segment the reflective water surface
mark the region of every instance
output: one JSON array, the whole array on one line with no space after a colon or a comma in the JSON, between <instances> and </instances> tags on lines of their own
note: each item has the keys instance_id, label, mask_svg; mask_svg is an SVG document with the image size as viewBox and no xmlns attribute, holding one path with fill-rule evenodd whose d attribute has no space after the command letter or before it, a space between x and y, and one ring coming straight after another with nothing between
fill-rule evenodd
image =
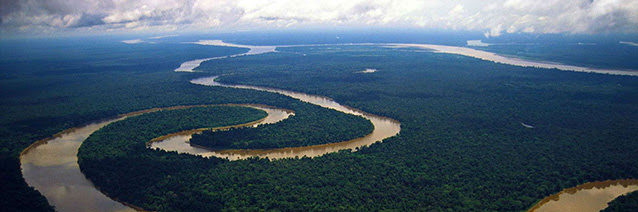
<instances>
[{"instance_id":1,"label":"reflective water surface","mask_svg":"<svg viewBox=\"0 0 638 212\"><path fill-rule=\"evenodd\" d=\"M564 190L557 194L552 195L542 200L528 211L530 212L597 212L608 207L608 203L620 196L638 190L638 180L634 179L627 179L625 180L614 180L588 183L575 187Z\"/></svg>"},{"instance_id":2,"label":"reflective water surface","mask_svg":"<svg viewBox=\"0 0 638 212\"><path fill-rule=\"evenodd\" d=\"M519 58L509 57L502 56L494 53L464 47L426 44L384 44L389 47L406 47L419 48L432 49L436 52L442 53L455 54L472 57L485 60L511 65L527 67L552 68L563 70L581 72L589 72L610 74L619 75L623 75L638 76L638 70L626 70L602 69L569 65L539 61L532 61Z\"/></svg>"},{"instance_id":3,"label":"reflective water surface","mask_svg":"<svg viewBox=\"0 0 638 212\"><path fill-rule=\"evenodd\" d=\"M79 148L82 143L88 136L102 127L121 118L104 121L69 130L64 133L57 135L54 139L40 141L30 147L21 154L21 166L23 176L28 184L36 189L44 195L52 206L58 211L134 211L133 209L111 199L96 189L90 181L81 173L78 165L76 156Z\"/></svg>"}]
</instances>

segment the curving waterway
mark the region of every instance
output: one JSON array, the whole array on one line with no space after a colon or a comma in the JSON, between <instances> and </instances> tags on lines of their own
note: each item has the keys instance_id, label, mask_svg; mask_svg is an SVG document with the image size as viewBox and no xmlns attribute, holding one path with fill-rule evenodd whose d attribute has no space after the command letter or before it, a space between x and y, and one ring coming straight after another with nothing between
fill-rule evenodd
<instances>
[{"instance_id":1,"label":"curving waterway","mask_svg":"<svg viewBox=\"0 0 638 212\"><path fill-rule=\"evenodd\" d=\"M346 113L361 116L371 121L374 127L373 132L363 137L346 141L334 143L302 147L295 147L271 149L226 149L222 150L208 149L192 145L187 142L193 133L187 133L170 137L162 141L152 142L152 148L159 148L169 151L175 151L199 155L207 157L211 156L225 158L232 160L243 159L251 157L267 157L270 159L275 159L301 157L305 156L310 157L315 157L345 149L355 149L359 147L366 146L398 134L401 128L399 122L392 119L363 112L359 110L342 105L329 98L325 97L290 91L279 89L254 86L244 85L233 85L223 84L216 81L217 76L194 79L191 83L208 86L216 86L243 89L249 89L270 92L285 95L301 101Z\"/></svg>"},{"instance_id":2,"label":"curving waterway","mask_svg":"<svg viewBox=\"0 0 638 212\"><path fill-rule=\"evenodd\" d=\"M625 179L623 180L615 180L596 182L587 183L574 187L566 189L558 193L545 198L531 208L528 212L597 212L608 207L608 203L620 196L634 191L638 191L638 179Z\"/></svg>"},{"instance_id":3,"label":"curving waterway","mask_svg":"<svg viewBox=\"0 0 638 212\"><path fill-rule=\"evenodd\" d=\"M58 211L135 211L134 206L129 206L111 199L94 187L79 169L77 154L82 142L94 132L111 123L132 116L162 110L182 109L192 107L203 107L207 105L200 105L196 106L179 106L167 108L159 108L140 111L122 115L116 118L105 120L79 127L66 130L55 135L51 138L37 141L22 152L20 157L22 173L27 183L43 194L51 205ZM252 124L256 125L275 122L293 115L291 111L273 108L260 105L236 105L255 108L266 111L269 116Z\"/></svg>"},{"instance_id":4,"label":"curving waterway","mask_svg":"<svg viewBox=\"0 0 638 212\"><path fill-rule=\"evenodd\" d=\"M28 184L36 189L47 198L48 202L58 211L134 211L134 209L111 199L96 189L80 170L77 161L77 156L78 150L83 141L91 134L106 125L124 118L124 117L94 123L73 129L67 130L56 135L51 139L39 141L25 150L20 157L22 173L24 178Z\"/></svg>"}]
</instances>

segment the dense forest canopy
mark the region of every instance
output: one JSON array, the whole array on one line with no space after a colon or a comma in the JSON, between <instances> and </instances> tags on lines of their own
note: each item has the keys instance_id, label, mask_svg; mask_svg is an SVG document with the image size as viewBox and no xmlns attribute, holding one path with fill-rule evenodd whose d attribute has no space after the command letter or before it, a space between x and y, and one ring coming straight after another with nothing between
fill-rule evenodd
<instances>
[{"instance_id":1,"label":"dense forest canopy","mask_svg":"<svg viewBox=\"0 0 638 212\"><path fill-rule=\"evenodd\" d=\"M638 122L638 80L634 77L568 72L544 69L515 67L460 56L418 51L360 46L310 47L278 48L280 52L205 62L199 69L202 73L173 73L171 68L151 68L154 62L148 61L133 71L116 71L113 67L91 73L63 71L52 74L33 73L25 63L22 68L2 75L2 132L2 181L2 191L7 195L0 203L9 210L51 210L44 198L26 186L20 175L17 154L32 142L73 126L123 113L149 108L182 105L232 103L257 103L295 110L296 100L274 94L249 90L199 86L188 83L192 78L231 73L220 78L222 82L267 86L326 96L346 105L399 120L403 127L400 135L355 152L343 151L315 158L273 160L253 159L230 162L146 149L103 161L106 178L95 177L95 183L103 185L113 179L121 184L110 195L149 209L172 211L217 210L332 210L523 211L545 196L586 182L626 178L638 178ZM166 55L163 62L170 63L212 56L209 52L234 53L232 48L207 47L200 49L183 49L196 52L184 58L172 58L175 54ZM373 67L377 72L369 74L354 73ZM92 65L90 56L77 59ZM2 69L11 65L4 60ZM95 67L108 66L105 61ZM132 178L129 173L141 173Z\"/></svg>"},{"instance_id":2,"label":"dense forest canopy","mask_svg":"<svg viewBox=\"0 0 638 212\"><path fill-rule=\"evenodd\" d=\"M183 61L213 56L220 56L245 52L245 50L235 48L191 45L159 45L146 44L133 46L110 39L63 39L53 40L43 39L26 41L13 44L2 43L0 67L3 71L0 75L0 99L2 111L0 121L0 144L0 166L4 171L0 175L3 182L0 186L6 198L0 198L0 206L8 211L52 210L45 198L36 191L28 187L21 175L18 154L33 142L50 136L63 130L117 115L150 108L183 105L234 103L254 103L253 99L262 97L262 102L277 106L286 99L279 96L249 91L233 91L221 88L205 89L187 82L191 77L171 72ZM134 58L149 58L142 61ZM131 57L122 57L121 53Z\"/></svg>"},{"instance_id":3,"label":"dense forest canopy","mask_svg":"<svg viewBox=\"0 0 638 212\"><path fill-rule=\"evenodd\" d=\"M219 198L220 208L240 210L276 209L289 210L326 210L341 209L364 210L397 209L416 210L481 210L518 211L527 209L545 196L588 181L638 177L635 135L638 126L633 121L638 115L635 102L638 97L635 78L506 66L459 56L422 52L413 52L372 47L309 47L303 48L280 49L281 53L243 57L206 62L199 70L215 74L234 73L220 78L221 82L268 86L328 96L346 104L373 113L395 118L402 123L402 133L398 136L353 153L345 151L312 159L288 159L271 162L255 160L220 163L202 172L171 176L193 190L181 191L185 193L205 193L208 198ZM354 73L367 68L376 68L378 72L371 74ZM193 176L198 176L199 187L191 184ZM171 210L184 210L171 205ZM251 173L237 176L232 173L247 173ZM304 56L291 52L304 52Z\"/></svg>"}]
</instances>

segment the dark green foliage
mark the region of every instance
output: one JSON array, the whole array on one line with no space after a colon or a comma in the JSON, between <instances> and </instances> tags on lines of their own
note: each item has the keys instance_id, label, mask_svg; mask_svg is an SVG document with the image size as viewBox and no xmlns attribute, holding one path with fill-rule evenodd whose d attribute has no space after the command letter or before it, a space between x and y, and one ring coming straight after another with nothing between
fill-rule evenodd
<instances>
[{"instance_id":1,"label":"dark green foliage","mask_svg":"<svg viewBox=\"0 0 638 212\"><path fill-rule=\"evenodd\" d=\"M372 132L374 127L369 121L357 116L345 114L334 110L321 109L317 106L306 104L300 104L296 106L297 113L304 113L313 115L284 120L277 124L266 125L262 125L256 128L231 129L227 131L219 131L217 132L205 131L201 134L195 134L190 141L195 144L212 148L222 149L226 148L237 149L258 149L291 147L306 146L338 142L352 139L362 137ZM313 119L317 117L322 117L319 119Z\"/></svg>"},{"instance_id":2,"label":"dark green foliage","mask_svg":"<svg viewBox=\"0 0 638 212\"><path fill-rule=\"evenodd\" d=\"M239 64L233 75L222 77L221 81L233 84L248 84L281 88L328 96L340 102L365 111L398 119L402 124L401 136L356 153L368 156L359 163L348 161L343 164L357 164L320 168L314 172L325 173L329 170L347 170L359 168L377 171L368 175L355 172L344 173L343 176L358 176L345 181L352 182L363 181L379 186L363 193L355 192L367 183L362 183L350 192L332 195L350 197L348 206L367 206L375 209L386 208L419 207L426 210L524 210L543 197L569 187L590 181L638 177L638 144L635 140L637 129L638 108L634 101L638 98L638 82L635 77L613 76L507 66L459 56L429 53L385 52L363 47L355 47L335 52L334 47L296 48L289 51L303 51L308 55L294 60L282 60L289 55L267 55L257 58L237 58L227 61L212 61L205 65L216 73L227 64ZM382 192L409 201L376 199L372 205L357 201L368 199L363 195L374 191ZM394 176L386 177L383 186L363 179L387 172L398 173ZM300 166L324 167L324 158L319 158ZM368 75L352 73L367 68L377 68L379 72ZM317 195L313 201L340 204ZM321 190L340 190L341 186L324 186ZM345 80L360 76L368 81ZM533 125L533 129L522 127L521 122ZM289 179L280 183L291 182L290 176L276 176ZM252 66L251 62L263 62L260 66ZM392 164L392 169L377 164ZM276 174L269 170L264 176ZM312 174L303 178L320 177ZM295 184L300 189L307 187ZM237 208L244 204L237 202Z\"/></svg>"},{"instance_id":3,"label":"dark green foliage","mask_svg":"<svg viewBox=\"0 0 638 212\"><path fill-rule=\"evenodd\" d=\"M2 196L0 199L0 208L4 211L54 211L52 207L48 204L46 199L38 192L32 188L28 186L22 177L20 170L19 162L18 158L10 154L2 152L2 156L0 158L0 170L2 170L2 174L0 174L0 189Z\"/></svg>"},{"instance_id":4,"label":"dark green foliage","mask_svg":"<svg viewBox=\"0 0 638 212\"><path fill-rule=\"evenodd\" d=\"M215 198L207 196L199 191L193 191L189 188L181 188L181 182L171 182L175 176L197 172L201 169L207 169L223 161L222 159L205 159L182 154L168 153L164 151L151 151L146 149L146 143L152 139L167 134L192 129L236 125L253 121L266 117L266 112L252 108L220 106L216 107L194 108L155 112L132 117L108 125L92 134L82 145L78 154L78 162L83 173L103 191L122 200L150 210L175 211L190 211L195 208L208 211L218 210L221 206ZM193 201L188 204L183 203L183 199Z\"/></svg>"},{"instance_id":5,"label":"dark green foliage","mask_svg":"<svg viewBox=\"0 0 638 212\"><path fill-rule=\"evenodd\" d=\"M266 116L265 112L249 108L235 107L206 107L156 112L140 115L110 124L92 134L83 144L78 153L79 163L83 173L103 191L119 199L150 210L173 211L204 211L219 210L223 201L218 197L201 190L207 185L199 183L203 176L201 172L209 170L225 160L215 158L207 159L180 154L168 153L164 151L151 151L146 149L145 143L154 138L162 135L185 130L206 127L215 127L233 125L253 121ZM337 117L346 115L344 114L314 106L310 107L296 106L297 111L305 122L292 122L303 128L305 123L312 119L303 119L305 113L311 118L324 117L313 113L338 113ZM337 121L330 117L325 117L329 121ZM301 139L298 134L294 139ZM323 135L320 131L313 133ZM351 116L358 119L365 120L359 117ZM288 120L296 120L295 116ZM317 136L312 133L308 136ZM193 178L188 180L184 178Z\"/></svg>"},{"instance_id":6,"label":"dark green foliage","mask_svg":"<svg viewBox=\"0 0 638 212\"><path fill-rule=\"evenodd\" d=\"M607 204L610 205L605 209L601 211L603 212L633 212L638 211L638 191L635 191L628 194L619 197Z\"/></svg>"},{"instance_id":7,"label":"dark green foliage","mask_svg":"<svg viewBox=\"0 0 638 212\"><path fill-rule=\"evenodd\" d=\"M218 207L228 211L269 210L294 211L365 210L434 211L523 211L547 195L590 181L638 177L638 103L638 81L636 77L612 76L509 66L453 55L353 46L284 48L278 53L241 57L207 62L200 68L208 74L181 75L168 72L118 73L111 75L81 75L16 78L2 84L2 117L3 148L14 154L37 139L85 122L145 108L176 105L225 103L261 103L294 110L291 99L262 92L191 85L186 82L193 77L235 73L221 78L223 82L269 86L328 96L346 105L399 120L403 127L400 135L356 152L343 151L316 158L287 159L274 161L255 159L230 162L149 150L135 152L126 160L104 161L106 173L114 177L100 180L116 180L126 186L146 185L145 191L120 192L115 197L136 198L140 206L163 209L164 204L179 210L212 210ZM154 169L175 173L160 179L153 178ZM366 68L379 69L375 74L354 74ZM535 126L532 130L522 126L521 122ZM140 175L127 175L140 170ZM140 198L153 195L159 198Z\"/></svg>"},{"instance_id":8,"label":"dark green foliage","mask_svg":"<svg viewBox=\"0 0 638 212\"><path fill-rule=\"evenodd\" d=\"M635 135L638 110L632 100L638 97L636 80L631 77L598 75L506 66L450 55L388 51L374 48L353 47L342 52L327 48L305 49L306 57L290 55L285 53L235 58L225 61L210 61L202 70L211 70L212 75L231 71L236 74L220 78L227 83L262 85L325 95L365 111L398 119L402 124L401 135L353 153L344 151L312 159L287 159L270 162L263 160L250 160L229 162L183 176L176 176L185 188L201 189L211 197L220 198L226 209L243 211L264 209L293 210L422 210L431 211L450 210L523 211L547 195L589 181L638 177ZM352 73L366 68L377 68L379 72L368 75ZM521 122L532 125L533 129L522 127ZM198 183L191 183L195 175ZM366 80L354 80L357 76Z\"/></svg>"},{"instance_id":9,"label":"dark green foliage","mask_svg":"<svg viewBox=\"0 0 638 212\"><path fill-rule=\"evenodd\" d=\"M0 49L0 117L0 154L2 158L0 177L3 183L0 192L0 205L7 210L26 211L30 210L41 211L52 210L45 198L32 188L28 187L21 175L18 157L20 152L32 143L68 128L79 126L94 121L133 111L156 107L163 107L184 104L202 104L228 102L249 103L256 93L252 92L241 94L246 99L222 98L229 94L211 95L210 89L202 88L188 83L188 78L172 72L181 62L194 59L240 53L246 50L233 48L187 45L172 45L172 49L166 46L145 44L132 46L114 40L76 39L63 40L29 40L11 43L3 42Z\"/></svg>"}]
</instances>

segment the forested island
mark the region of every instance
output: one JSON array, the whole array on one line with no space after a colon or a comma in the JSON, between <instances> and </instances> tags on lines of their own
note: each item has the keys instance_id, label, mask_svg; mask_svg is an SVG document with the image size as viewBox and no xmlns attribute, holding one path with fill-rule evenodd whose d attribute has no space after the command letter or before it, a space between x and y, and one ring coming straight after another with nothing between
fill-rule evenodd
<instances>
[{"instance_id":1,"label":"forested island","mask_svg":"<svg viewBox=\"0 0 638 212\"><path fill-rule=\"evenodd\" d=\"M339 142L362 137L372 132L373 128L372 124L368 121L358 116L343 113L333 110L322 109L318 106L307 104L298 104L296 108L297 113L312 113L311 116L296 117L281 121L281 123L269 125L264 125L254 128L235 128L223 131L205 131L200 134L194 134L189 142L197 145L215 149L264 149L275 148L307 146Z\"/></svg>"}]
</instances>

